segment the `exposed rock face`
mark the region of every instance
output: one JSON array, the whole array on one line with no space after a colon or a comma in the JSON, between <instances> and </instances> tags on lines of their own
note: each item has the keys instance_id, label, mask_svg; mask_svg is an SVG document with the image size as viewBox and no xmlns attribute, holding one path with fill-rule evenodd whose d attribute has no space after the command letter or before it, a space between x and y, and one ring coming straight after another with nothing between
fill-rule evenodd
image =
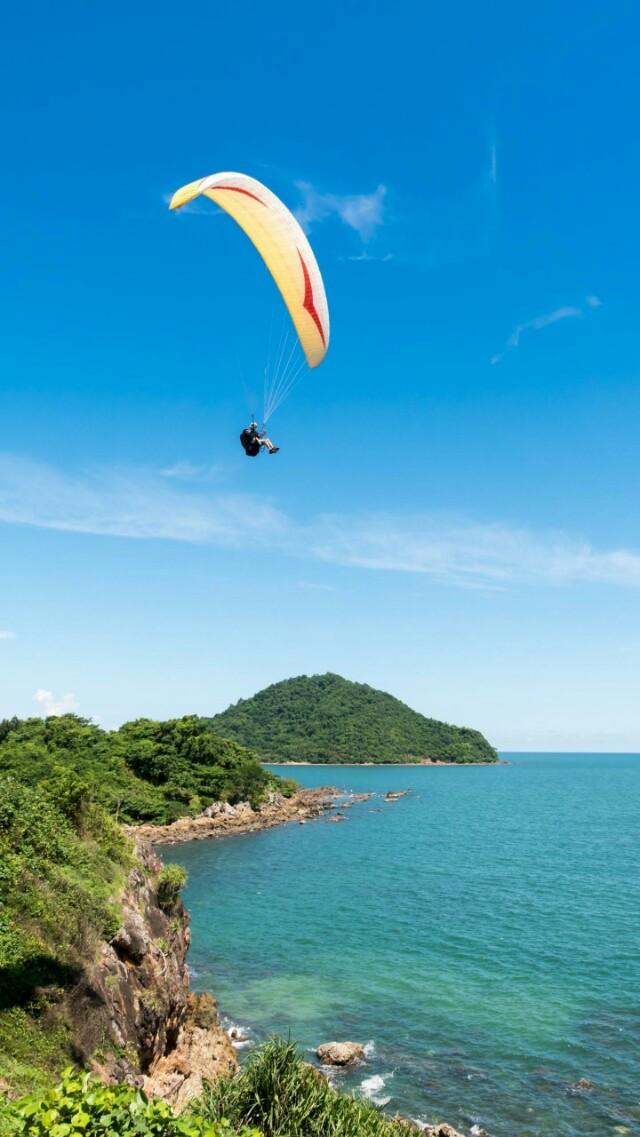
<instances>
[{"instance_id":1,"label":"exposed rock face","mask_svg":"<svg viewBox=\"0 0 640 1137\"><path fill-rule=\"evenodd\" d=\"M229 1074L235 1069L237 1062L232 1044L224 1031L220 1029L215 1001L210 994L197 995L190 994L188 998L187 1013L179 1033L175 1047L156 1062L150 1075L143 1080L144 1089L150 1096L158 1096L171 1101L178 1113L203 1092L203 1081L210 1081L223 1074Z\"/></svg>"},{"instance_id":2,"label":"exposed rock face","mask_svg":"<svg viewBox=\"0 0 640 1137\"><path fill-rule=\"evenodd\" d=\"M169 844L224 836L234 833L244 833L272 827L292 821L299 821L320 816L331 808L338 791L331 787L300 790L288 798L275 792L268 795L267 800L254 809L249 802L242 802L232 805L225 803L216 803L206 809L200 816L193 818L182 818L166 826L145 825L124 827L130 837L148 841L153 844Z\"/></svg>"},{"instance_id":3,"label":"exposed rock face","mask_svg":"<svg viewBox=\"0 0 640 1137\"><path fill-rule=\"evenodd\" d=\"M337 1042L333 1041L319 1046L316 1051L317 1056L323 1064L343 1067L349 1065L353 1065L364 1058L364 1048L362 1044L351 1042Z\"/></svg>"},{"instance_id":4,"label":"exposed rock face","mask_svg":"<svg viewBox=\"0 0 640 1137\"><path fill-rule=\"evenodd\" d=\"M163 866L148 845L137 844L138 861L128 879L123 899L123 921L110 943L103 943L97 956L70 997L70 1015L74 1031L74 1044L84 1064L93 1068L106 1081L123 1082L162 1096L180 1109L201 1090L203 1078L213 1078L236 1067L234 1050L219 1022L215 1003L211 997L190 995L186 956L190 940L188 917L180 900L168 915L158 905L157 878Z\"/></svg>"}]
</instances>

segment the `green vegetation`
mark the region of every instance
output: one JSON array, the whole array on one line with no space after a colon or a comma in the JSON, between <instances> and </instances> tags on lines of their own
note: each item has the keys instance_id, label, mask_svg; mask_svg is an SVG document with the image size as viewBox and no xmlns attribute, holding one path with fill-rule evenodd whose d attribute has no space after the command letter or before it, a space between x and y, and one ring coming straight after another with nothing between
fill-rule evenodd
<instances>
[{"instance_id":1,"label":"green vegetation","mask_svg":"<svg viewBox=\"0 0 640 1137\"><path fill-rule=\"evenodd\" d=\"M239 1072L208 1086L198 1106L199 1112L214 1121L224 1116L235 1126L247 1125L256 1127L267 1137L406 1137L407 1129L379 1111L373 1104L333 1090L319 1071L302 1060L294 1045L281 1039L274 1039L253 1054Z\"/></svg>"},{"instance_id":2,"label":"green vegetation","mask_svg":"<svg viewBox=\"0 0 640 1137\"><path fill-rule=\"evenodd\" d=\"M166 865L162 870L158 882L158 905L167 916L173 914L177 905L181 890L185 887L187 880L187 873L183 867L176 865Z\"/></svg>"},{"instance_id":3,"label":"green vegetation","mask_svg":"<svg viewBox=\"0 0 640 1137\"><path fill-rule=\"evenodd\" d=\"M248 800L257 805L271 786L281 788L280 782L261 768L254 754L234 742L223 739L212 730L208 720L192 716L163 722L141 719L123 725L119 730L108 732L74 714L56 718L19 720L15 719L0 721L0 775L11 775L27 786L44 788L71 821L75 810L81 813L89 799L100 804L119 821L166 824L183 815L195 815L212 802Z\"/></svg>"},{"instance_id":4,"label":"green vegetation","mask_svg":"<svg viewBox=\"0 0 640 1137\"><path fill-rule=\"evenodd\" d=\"M86 1137L124 1137L135 1134L139 1137L319 1137L406 1137L407 1127L380 1112L372 1103L332 1089L321 1073L302 1059L294 1044L275 1038L253 1054L239 1072L206 1086L202 1097L187 1113L176 1119L167 1103L148 1100L143 1093L124 1086L105 1087L90 1075L67 1069L59 1085L45 1094L30 1095L11 1105L0 1106L0 1137L71 1137L82 1134Z\"/></svg>"},{"instance_id":5,"label":"green vegetation","mask_svg":"<svg viewBox=\"0 0 640 1137\"><path fill-rule=\"evenodd\" d=\"M93 958L102 940L112 938L120 922L120 911L113 898L120 892L131 861L129 846L113 819L91 800L87 784L67 770L43 781L41 787L20 784L14 777L0 777L0 1074L19 1090L45 1085L69 1058L70 1036L59 1008L61 994L76 982L85 963Z\"/></svg>"},{"instance_id":6,"label":"green vegetation","mask_svg":"<svg viewBox=\"0 0 640 1137\"><path fill-rule=\"evenodd\" d=\"M164 1101L151 1101L141 1092L123 1085L105 1087L94 1077L71 1068L64 1070L61 1082L52 1089L36 1092L11 1103L0 1098L0 1137L98 1137L136 1135L140 1137L406 1137L407 1127L380 1112L374 1105L362 1099L333 1090L321 1073L302 1059L294 1044L275 1038L254 1053L237 1073L206 1086L202 1098L177 1119Z\"/></svg>"},{"instance_id":7,"label":"green vegetation","mask_svg":"<svg viewBox=\"0 0 640 1137\"><path fill-rule=\"evenodd\" d=\"M497 761L497 752L478 731L449 725L420 715L389 694L330 673L325 675L303 676L274 684L249 699L240 701L212 719L212 725L219 733L253 749L264 759L274 761L347 762L418 762L425 759L461 763Z\"/></svg>"},{"instance_id":8,"label":"green vegetation","mask_svg":"<svg viewBox=\"0 0 640 1137\"><path fill-rule=\"evenodd\" d=\"M89 1074L81 1075L69 1067L64 1073L60 1084L43 1095L25 1097L12 1106L0 1107L0 1137L16 1136L35 1137L128 1137L230 1137L237 1132L240 1137L260 1137L255 1132L244 1128L235 1132L226 1121L211 1122L196 1114L186 1114L179 1118L175 1118L169 1105L161 1101L149 1101L144 1094L125 1086L106 1087Z\"/></svg>"},{"instance_id":9,"label":"green vegetation","mask_svg":"<svg viewBox=\"0 0 640 1137\"><path fill-rule=\"evenodd\" d=\"M167 823L184 814L196 813L215 800L258 802L270 788L282 783L262 769L253 753L216 735L206 720L190 717L163 723L140 719L110 733L74 715L45 719L0 721L0 1076L17 1092L46 1090L73 1056L72 1030L65 1014L65 996L79 981L104 940L111 940L122 920L118 900L133 861L130 847L117 822L149 821ZM167 865L158 880L159 904L170 917L175 912L185 873L179 868Z\"/></svg>"}]
</instances>

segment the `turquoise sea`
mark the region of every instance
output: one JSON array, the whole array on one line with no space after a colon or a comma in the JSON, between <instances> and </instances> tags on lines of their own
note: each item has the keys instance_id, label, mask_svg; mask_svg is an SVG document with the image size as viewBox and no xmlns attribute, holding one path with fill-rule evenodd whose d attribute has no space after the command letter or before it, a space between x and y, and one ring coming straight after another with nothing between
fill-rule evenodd
<instances>
[{"instance_id":1,"label":"turquoise sea","mask_svg":"<svg viewBox=\"0 0 640 1137\"><path fill-rule=\"evenodd\" d=\"M306 785L336 784L348 790L383 792L411 787L412 795L388 805L378 797L349 809L347 823L312 822L240 837L166 848L163 856L188 868L187 904L192 916L193 940L190 958L195 988L213 990L225 1015L248 1028L254 1042L276 1032L292 1035L306 1050L332 1038L369 1042L367 1063L339 1081L412 1118L449 1121L467 1133L485 1131L493 1137L604 1137L610 1134L640 1134L640 854L639 849L640 755L513 755L496 768L316 767L286 769Z\"/></svg>"}]
</instances>

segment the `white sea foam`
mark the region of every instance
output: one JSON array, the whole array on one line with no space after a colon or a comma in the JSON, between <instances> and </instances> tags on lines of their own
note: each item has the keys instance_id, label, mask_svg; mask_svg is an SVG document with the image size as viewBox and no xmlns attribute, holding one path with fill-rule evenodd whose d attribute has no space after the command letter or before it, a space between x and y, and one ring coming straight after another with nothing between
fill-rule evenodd
<instances>
[{"instance_id":1,"label":"white sea foam","mask_svg":"<svg viewBox=\"0 0 640 1137\"><path fill-rule=\"evenodd\" d=\"M374 1040L369 1040L365 1045L363 1049L365 1058L368 1059L374 1056L376 1051L375 1044Z\"/></svg>"},{"instance_id":2,"label":"white sea foam","mask_svg":"<svg viewBox=\"0 0 640 1137\"><path fill-rule=\"evenodd\" d=\"M379 1106L386 1106L391 1099L391 1096L381 1096L380 1091L384 1090L386 1086L386 1079L393 1076L391 1073L384 1075L374 1075L363 1080L360 1085L360 1090L363 1095L375 1104Z\"/></svg>"},{"instance_id":3,"label":"white sea foam","mask_svg":"<svg viewBox=\"0 0 640 1137\"><path fill-rule=\"evenodd\" d=\"M363 1080L360 1087L363 1093L367 1096L379 1091L385 1087L385 1081L383 1077L379 1075L375 1075Z\"/></svg>"},{"instance_id":4,"label":"white sea foam","mask_svg":"<svg viewBox=\"0 0 640 1137\"><path fill-rule=\"evenodd\" d=\"M221 1021L223 1028L227 1034L234 1048L238 1050L250 1047L254 1045L254 1041L251 1037L248 1028L242 1026L236 1023L227 1016L223 1016Z\"/></svg>"}]
</instances>

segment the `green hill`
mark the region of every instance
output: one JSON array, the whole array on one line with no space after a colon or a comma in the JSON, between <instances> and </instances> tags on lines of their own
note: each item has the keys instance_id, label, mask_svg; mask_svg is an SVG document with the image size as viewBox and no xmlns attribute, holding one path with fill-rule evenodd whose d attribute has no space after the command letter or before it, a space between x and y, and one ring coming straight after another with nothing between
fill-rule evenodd
<instances>
[{"instance_id":1,"label":"green hill","mask_svg":"<svg viewBox=\"0 0 640 1137\"><path fill-rule=\"evenodd\" d=\"M61 717L0 720L0 776L13 777L23 785L43 788L58 801L70 794L69 779L74 780L74 792L85 793L120 821L166 824L184 815L196 815L214 801L260 801L271 788L287 790L261 767L254 753L216 734L207 719L192 716L160 722L147 719L134 720L111 732L73 714Z\"/></svg>"},{"instance_id":2,"label":"green hill","mask_svg":"<svg viewBox=\"0 0 640 1137\"><path fill-rule=\"evenodd\" d=\"M497 752L477 730L450 725L424 717L389 694L360 683L352 682L329 672L325 675L301 676L271 685L249 699L241 700L210 721L219 734L251 748L265 760L280 761L399 763L430 760L463 763L497 761Z\"/></svg>"}]
</instances>

